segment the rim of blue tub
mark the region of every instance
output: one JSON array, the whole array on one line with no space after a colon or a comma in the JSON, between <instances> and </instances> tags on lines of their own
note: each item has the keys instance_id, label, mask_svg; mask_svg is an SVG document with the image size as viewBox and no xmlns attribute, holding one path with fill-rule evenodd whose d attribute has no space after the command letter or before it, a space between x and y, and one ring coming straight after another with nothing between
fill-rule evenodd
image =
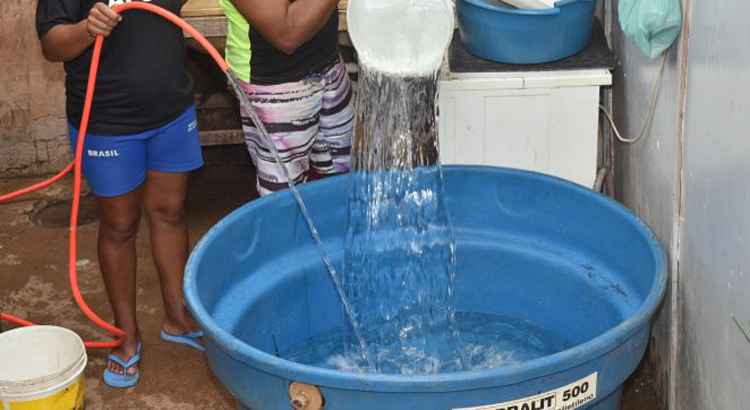
<instances>
[{"instance_id":1,"label":"rim of blue tub","mask_svg":"<svg viewBox=\"0 0 750 410\"><path fill-rule=\"evenodd\" d=\"M496 12L507 14L529 16L544 16L557 15L561 13L561 8L575 3L586 2L594 2L597 0L563 0L556 2L555 7L553 8L537 9L522 9L514 8L511 6L502 6L489 3L487 0L460 0L463 2L485 9Z\"/></svg>"},{"instance_id":2,"label":"rim of blue tub","mask_svg":"<svg viewBox=\"0 0 750 410\"><path fill-rule=\"evenodd\" d=\"M608 353L649 324L661 302L666 291L667 275L664 251L649 227L626 208L610 198L577 184L555 177L534 172L500 167L455 165L442 167L447 170L520 175L536 180L555 181L597 202L621 215L647 238L655 263L655 272L654 282L648 295L636 313L604 333L586 342L555 354L490 370L456 372L417 376L346 372L301 364L274 356L243 342L217 324L202 304L194 278L197 274L197 265L207 247L220 234L222 227L231 224L253 209L275 200L281 195L291 195L287 190L257 199L235 210L210 229L195 247L188 260L185 273L185 295L188 307L211 341L228 355L261 371L292 381L298 381L319 386L351 390L387 392L450 392L512 385L575 368ZM345 176L341 176L298 187L302 196L311 189L317 189L325 184L333 184Z\"/></svg>"}]
</instances>

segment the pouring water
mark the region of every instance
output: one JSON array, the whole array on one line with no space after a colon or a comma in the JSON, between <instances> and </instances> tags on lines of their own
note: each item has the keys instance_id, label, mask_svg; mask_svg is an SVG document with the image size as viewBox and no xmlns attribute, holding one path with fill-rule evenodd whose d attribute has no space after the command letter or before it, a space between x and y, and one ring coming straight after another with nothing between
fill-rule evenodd
<instances>
[{"instance_id":1,"label":"pouring water","mask_svg":"<svg viewBox=\"0 0 750 410\"><path fill-rule=\"evenodd\" d=\"M442 175L438 161L436 115L437 75L454 28L452 3L446 0L353 0L349 4L348 16L351 37L359 57L363 81L358 97L358 134L354 141L352 187L349 200L349 231L343 276L332 264L301 196L289 178L289 187L307 223L325 266L337 290L354 337L346 346L348 355L345 361L349 370L406 373L434 373L446 368L463 368L455 350L445 350L446 338L454 335L453 281L455 276L455 248L452 231L442 198ZM268 133L254 111L249 113L262 135L271 142ZM277 162L286 175L286 170L273 143L268 143Z\"/></svg>"},{"instance_id":2,"label":"pouring water","mask_svg":"<svg viewBox=\"0 0 750 410\"><path fill-rule=\"evenodd\" d=\"M378 372L408 374L429 374L463 368L453 299L455 272L455 242L443 198L443 176L439 164L437 126L438 73L453 32L453 7L448 0L353 0L349 2L348 16L350 35L359 57L360 70L357 100L357 124L353 145L345 266L342 275L343 293L353 308L355 318L361 325ZM334 367L357 368L354 354L332 359Z\"/></svg>"}]
</instances>

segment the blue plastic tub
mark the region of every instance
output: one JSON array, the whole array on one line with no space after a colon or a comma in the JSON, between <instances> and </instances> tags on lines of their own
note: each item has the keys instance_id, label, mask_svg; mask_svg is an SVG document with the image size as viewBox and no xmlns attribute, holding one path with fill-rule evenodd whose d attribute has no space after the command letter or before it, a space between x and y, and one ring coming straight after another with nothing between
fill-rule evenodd
<instances>
[{"instance_id":1,"label":"blue plastic tub","mask_svg":"<svg viewBox=\"0 0 750 410\"><path fill-rule=\"evenodd\" d=\"M556 8L546 9L516 9L497 0L457 0L458 19L462 42L469 53L481 58L502 63L517 64L537 64L560 60L578 53L587 47L591 39L593 19L597 0L563 0L556 3Z\"/></svg>"},{"instance_id":2,"label":"blue plastic tub","mask_svg":"<svg viewBox=\"0 0 750 410\"><path fill-rule=\"evenodd\" d=\"M285 192L251 202L221 221L201 241L192 254L187 267L185 288L188 306L207 334L207 354L212 370L244 407L256 410L289 410L289 382L297 381L319 387L328 410L460 409L495 404L491 409L578 409L619 410L622 385L643 358L649 337L651 319L665 292L666 274L663 254L649 229L616 202L577 185L534 173L486 167L446 167L446 202L456 229L458 266L457 293L458 311L492 313L524 321L567 339L567 347L536 359L487 371L463 372L418 377L355 374L302 365L279 358L275 353L344 324L339 301L291 196ZM339 177L306 185L300 190L334 260L340 265L346 228L347 177ZM520 400L528 405L504 406L498 404Z\"/></svg>"}]
</instances>

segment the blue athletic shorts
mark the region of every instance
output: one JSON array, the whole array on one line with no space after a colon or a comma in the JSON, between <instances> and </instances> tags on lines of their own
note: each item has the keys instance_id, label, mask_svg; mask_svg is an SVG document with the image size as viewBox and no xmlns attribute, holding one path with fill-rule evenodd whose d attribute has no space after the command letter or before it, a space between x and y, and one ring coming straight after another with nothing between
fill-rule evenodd
<instances>
[{"instance_id":1,"label":"blue athletic shorts","mask_svg":"<svg viewBox=\"0 0 750 410\"><path fill-rule=\"evenodd\" d=\"M193 105L176 119L160 128L136 134L119 136L87 135L83 155L83 173L93 193L100 197L114 197L128 193L136 189L145 181L148 170L167 173L181 173L194 170L204 165L198 133L195 107ZM70 141L74 151L78 138L78 130L71 124L69 128Z\"/></svg>"}]
</instances>

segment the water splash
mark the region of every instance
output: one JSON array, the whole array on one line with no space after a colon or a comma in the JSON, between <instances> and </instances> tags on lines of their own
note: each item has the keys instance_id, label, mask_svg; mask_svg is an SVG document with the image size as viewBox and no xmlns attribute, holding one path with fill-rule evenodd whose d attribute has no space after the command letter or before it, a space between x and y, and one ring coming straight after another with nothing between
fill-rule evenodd
<instances>
[{"instance_id":1,"label":"water splash","mask_svg":"<svg viewBox=\"0 0 750 410\"><path fill-rule=\"evenodd\" d=\"M428 374L440 371L446 358L456 361L458 368L462 361L455 321L454 287L455 275L455 241L443 199L443 176L439 163L437 129L437 110L438 84L437 71L427 76L408 77L387 75L363 65L360 74L360 91L357 97L357 127L353 151L345 261L342 282L344 295L352 307L355 319L365 331L364 336L377 370L381 372L396 368L403 374ZM437 336L443 343L434 343Z\"/></svg>"},{"instance_id":2,"label":"water splash","mask_svg":"<svg viewBox=\"0 0 750 410\"><path fill-rule=\"evenodd\" d=\"M356 344L344 343L351 354L362 362L356 371L387 371L394 366L407 375L439 372L447 358L463 369L462 351L455 322L455 307L453 301L453 283L455 279L455 242L443 199L443 176L438 160L437 122L438 70L453 29L453 10L447 0L412 0L407 3L397 0L359 0L349 5L355 27L372 27L380 31L351 32L352 38L361 58L361 90L358 94L357 132L353 148L353 171L349 202L349 226L343 276L339 275L329 257L305 205L263 124L251 108L249 114L268 144L276 161L289 181L289 188L303 215L341 300L344 312L350 323ZM251 107L231 72L229 78L244 106Z\"/></svg>"},{"instance_id":3,"label":"water splash","mask_svg":"<svg viewBox=\"0 0 750 410\"><path fill-rule=\"evenodd\" d=\"M456 316L456 323L462 337L460 348L460 356L467 358L465 363L458 363L447 351L442 355L419 361L424 366L416 366L407 360L409 355L402 353L400 343L396 340L379 348L379 356L374 358L381 364L381 372L387 374L419 375L452 372L463 370L480 371L521 363L560 352L571 346L570 342L563 337L537 327L531 323L514 318L488 314L459 312ZM358 372L367 365L355 351L356 341L348 331L339 330L314 337L284 351L282 356L299 363L351 372ZM445 342L446 333L428 334L430 343L437 346ZM369 340L371 335L364 335Z\"/></svg>"},{"instance_id":4,"label":"water splash","mask_svg":"<svg viewBox=\"0 0 750 410\"><path fill-rule=\"evenodd\" d=\"M307 224L325 267L338 292L343 308L359 347L358 351L367 368L371 369L375 368L375 363L368 355L368 349L359 324L349 303L342 291L341 279L329 256L306 206L292 179L287 168L284 164L273 140L254 109L252 104L241 87L239 79L229 70L227 76L229 82L232 86L242 106L247 107L247 112L256 127L271 149L274 159L282 171L291 192Z\"/></svg>"}]
</instances>

